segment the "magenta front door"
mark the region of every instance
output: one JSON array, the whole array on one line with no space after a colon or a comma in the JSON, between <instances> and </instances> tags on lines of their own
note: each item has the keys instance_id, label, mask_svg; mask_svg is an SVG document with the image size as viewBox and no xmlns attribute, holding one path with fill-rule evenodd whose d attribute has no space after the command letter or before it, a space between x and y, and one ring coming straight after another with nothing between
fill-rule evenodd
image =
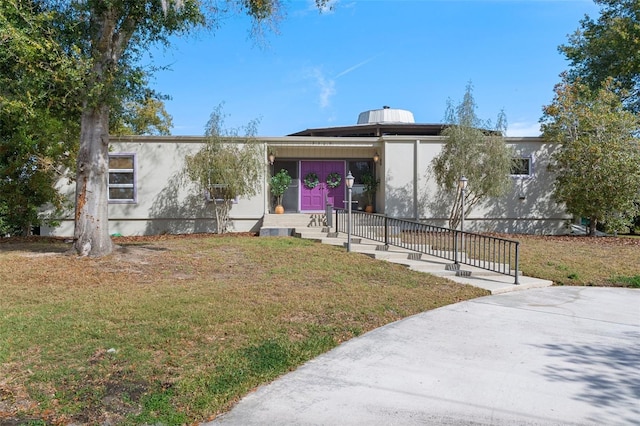
<instances>
[{"instance_id":1,"label":"magenta front door","mask_svg":"<svg viewBox=\"0 0 640 426\"><path fill-rule=\"evenodd\" d=\"M345 165L344 161L301 161L300 172L301 203L300 207L301 211L325 211L325 199L336 208L344 208L344 200L345 186L344 175ZM338 173L341 179L340 184L335 188L331 188L326 184L327 176L331 173ZM313 188L308 188L304 183L305 177L312 173L318 174L319 184Z\"/></svg>"}]
</instances>

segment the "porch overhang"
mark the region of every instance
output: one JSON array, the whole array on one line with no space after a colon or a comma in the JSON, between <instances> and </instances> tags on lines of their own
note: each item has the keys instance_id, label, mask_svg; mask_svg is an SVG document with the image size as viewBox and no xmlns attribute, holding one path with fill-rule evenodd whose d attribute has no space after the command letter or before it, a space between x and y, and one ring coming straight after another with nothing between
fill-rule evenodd
<instances>
[{"instance_id":1,"label":"porch overhang","mask_svg":"<svg viewBox=\"0 0 640 426\"><path fill-rule=\"evenodd\" d=\"M376 152L382 148L383 144L382 138L375 138L369 137L365 138L307 137L282 137L278 138L261 138L261 141L267 146L267 150L274 153L277 158L350 158L367 158L372 157Z\"/></svg>"},{"instance_id":2,"label":"porch overhang","mask_svg":"<svg viewBox=\"0 0 640 426\"><path fill-rule=\"evenodd\" d=\"M335 147L373 147L380 146L382 142L382 138L376 137L341 138L331 137L319 137L303 136L299 137L289 136L284 137L260 138L260 140L264 142L269 146L276 146L307 147L315 146L324 147L330 146Z\"/></svg>"}]
</instances>

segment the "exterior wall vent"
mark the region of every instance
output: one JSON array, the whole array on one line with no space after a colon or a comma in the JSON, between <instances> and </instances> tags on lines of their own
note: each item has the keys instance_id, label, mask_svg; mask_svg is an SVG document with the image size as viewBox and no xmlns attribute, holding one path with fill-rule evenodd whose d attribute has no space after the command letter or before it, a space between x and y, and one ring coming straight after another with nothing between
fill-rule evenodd
<instances>
[{"instance_id":1,"label":"exterior wall vent","mask_svg":"<svg viewBox=\"0 0 640 426\"><path fill-rule=\"evenodd\" d=\"M371 110L360 113L358 119L357 124L391 123L415 123L414 117L411 111L391 108L385 105L382 109Z\"/></svg>"}]
</instances>

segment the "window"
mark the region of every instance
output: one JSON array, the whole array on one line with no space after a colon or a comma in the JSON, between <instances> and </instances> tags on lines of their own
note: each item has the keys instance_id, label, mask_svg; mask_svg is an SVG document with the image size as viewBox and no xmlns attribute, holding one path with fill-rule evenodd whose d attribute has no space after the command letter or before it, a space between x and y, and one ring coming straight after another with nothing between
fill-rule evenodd
<instances>
[{"instance_id":1,"label":"window","mask_svg":"<svg viewBox=\"0 0 640 426\"><path fill-rule=\"evenodd\" d=\"M522 157L520 158L513 158L511 168L510 174L513 176L527 176L531 175L531 157Z\"/></svg>"},{"instance_id":2,"label":"window","mask_svg":"<svg viewBox=\"0 0 640 426\"><path fill-rule=\"evenodd\" d=\"M282 201L285 211L298 211L299 207L298 205L299 201L299 178L298 161L286 160L278 160L277 157L271 169L271 176L282 169L286 169L292 178L291 184L284 194ZM275 197L271 197L272 201L274 201Z\"/></svg>"},{"instance_id":3,"label":"window","mask_svg":"<svg viewBox=\"0 0 640 426\"><path fill-rule=\"evenodd\" d=\"M373 174L374 172L373 163L370 161L348 161L348 167L347 174L350 170L354 178L354 185L362 184L363 179L361 178L365 174Z\"/></svg>"},{"instance_id":4,"label":"window","mask_svg":"<svg viewBox=\"0 0 640 426\"><path fill-rule=\"evenodd\" d=\"M137 200L135 172L136 160L135 154L109 154L109 161L108 196L109 202L114 203L135 203Z\"/></svg>"},{"instance_id":5,"label":"window","mask_svg":"<svg viewBox=\"0 0 640 426\"><path fill-rule=\"evenodd\" d=\"M351 172L354 177L354 183L352 191L352 199L354 203L353 208L360 210L364 209L369 203L367 196L364 192L363 175L368 174L374 174L374 165L372 161L366 160L357 160L355 161L349 161L347 165L347 169L346 173Z\"/></svg>"}]
</instances>

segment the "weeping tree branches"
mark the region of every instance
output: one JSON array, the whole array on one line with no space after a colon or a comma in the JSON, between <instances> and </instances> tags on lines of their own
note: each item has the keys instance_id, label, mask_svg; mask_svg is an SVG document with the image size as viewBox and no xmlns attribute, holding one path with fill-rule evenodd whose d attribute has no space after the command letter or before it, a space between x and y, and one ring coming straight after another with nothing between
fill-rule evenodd
<instances>
[{"instance_id":1,"label":"weeping tree branches","mask_svg":"<svg viewBox=\"0 0 640 426\"><path fill-rule=\"evenodd\" d=\"M204 192L204 198L214 206L217 233L223 233L227 231L230 225L230 212L235 201L242 197L250 197L256 195L261 186L265 169L265 155L264 148L255 138L257 131L258 120L251 121L246 127L238 129L225 129L224 124L224 116L222 112L222 106L218 106L212 113L205 132L206 139L205 144L196 154L186 157L185 166L186 175L196 186L200 192ZM241 131L244 135L240 136Z\"/></svg>"},{"instance_id":2,"label":"weeping tree branches","mask_svg":"<svg viewBox=\"0 0 640 426\"><path fill-rule=\"evenodd\" d=\"M489 121L483 121L476 116L476 106L472 93L472 85L468 84L462 103L455 106L449 101L444 121L448 126L441 134L446 137L446 141L439 155L430 163L437 184L442 191L457 193L450 210L449 225L453 230L458 227L461 217L460 211L462 192L458 185L459 179L464 175L468 180L468 185L465 191L465 217L478 202L488 198L503 195L510 185L509 175L513 154L511 149L504 142L503 134L506 130L506 118L503 113L499 115L495 126Z\"/></svg>"}]
</instances>

